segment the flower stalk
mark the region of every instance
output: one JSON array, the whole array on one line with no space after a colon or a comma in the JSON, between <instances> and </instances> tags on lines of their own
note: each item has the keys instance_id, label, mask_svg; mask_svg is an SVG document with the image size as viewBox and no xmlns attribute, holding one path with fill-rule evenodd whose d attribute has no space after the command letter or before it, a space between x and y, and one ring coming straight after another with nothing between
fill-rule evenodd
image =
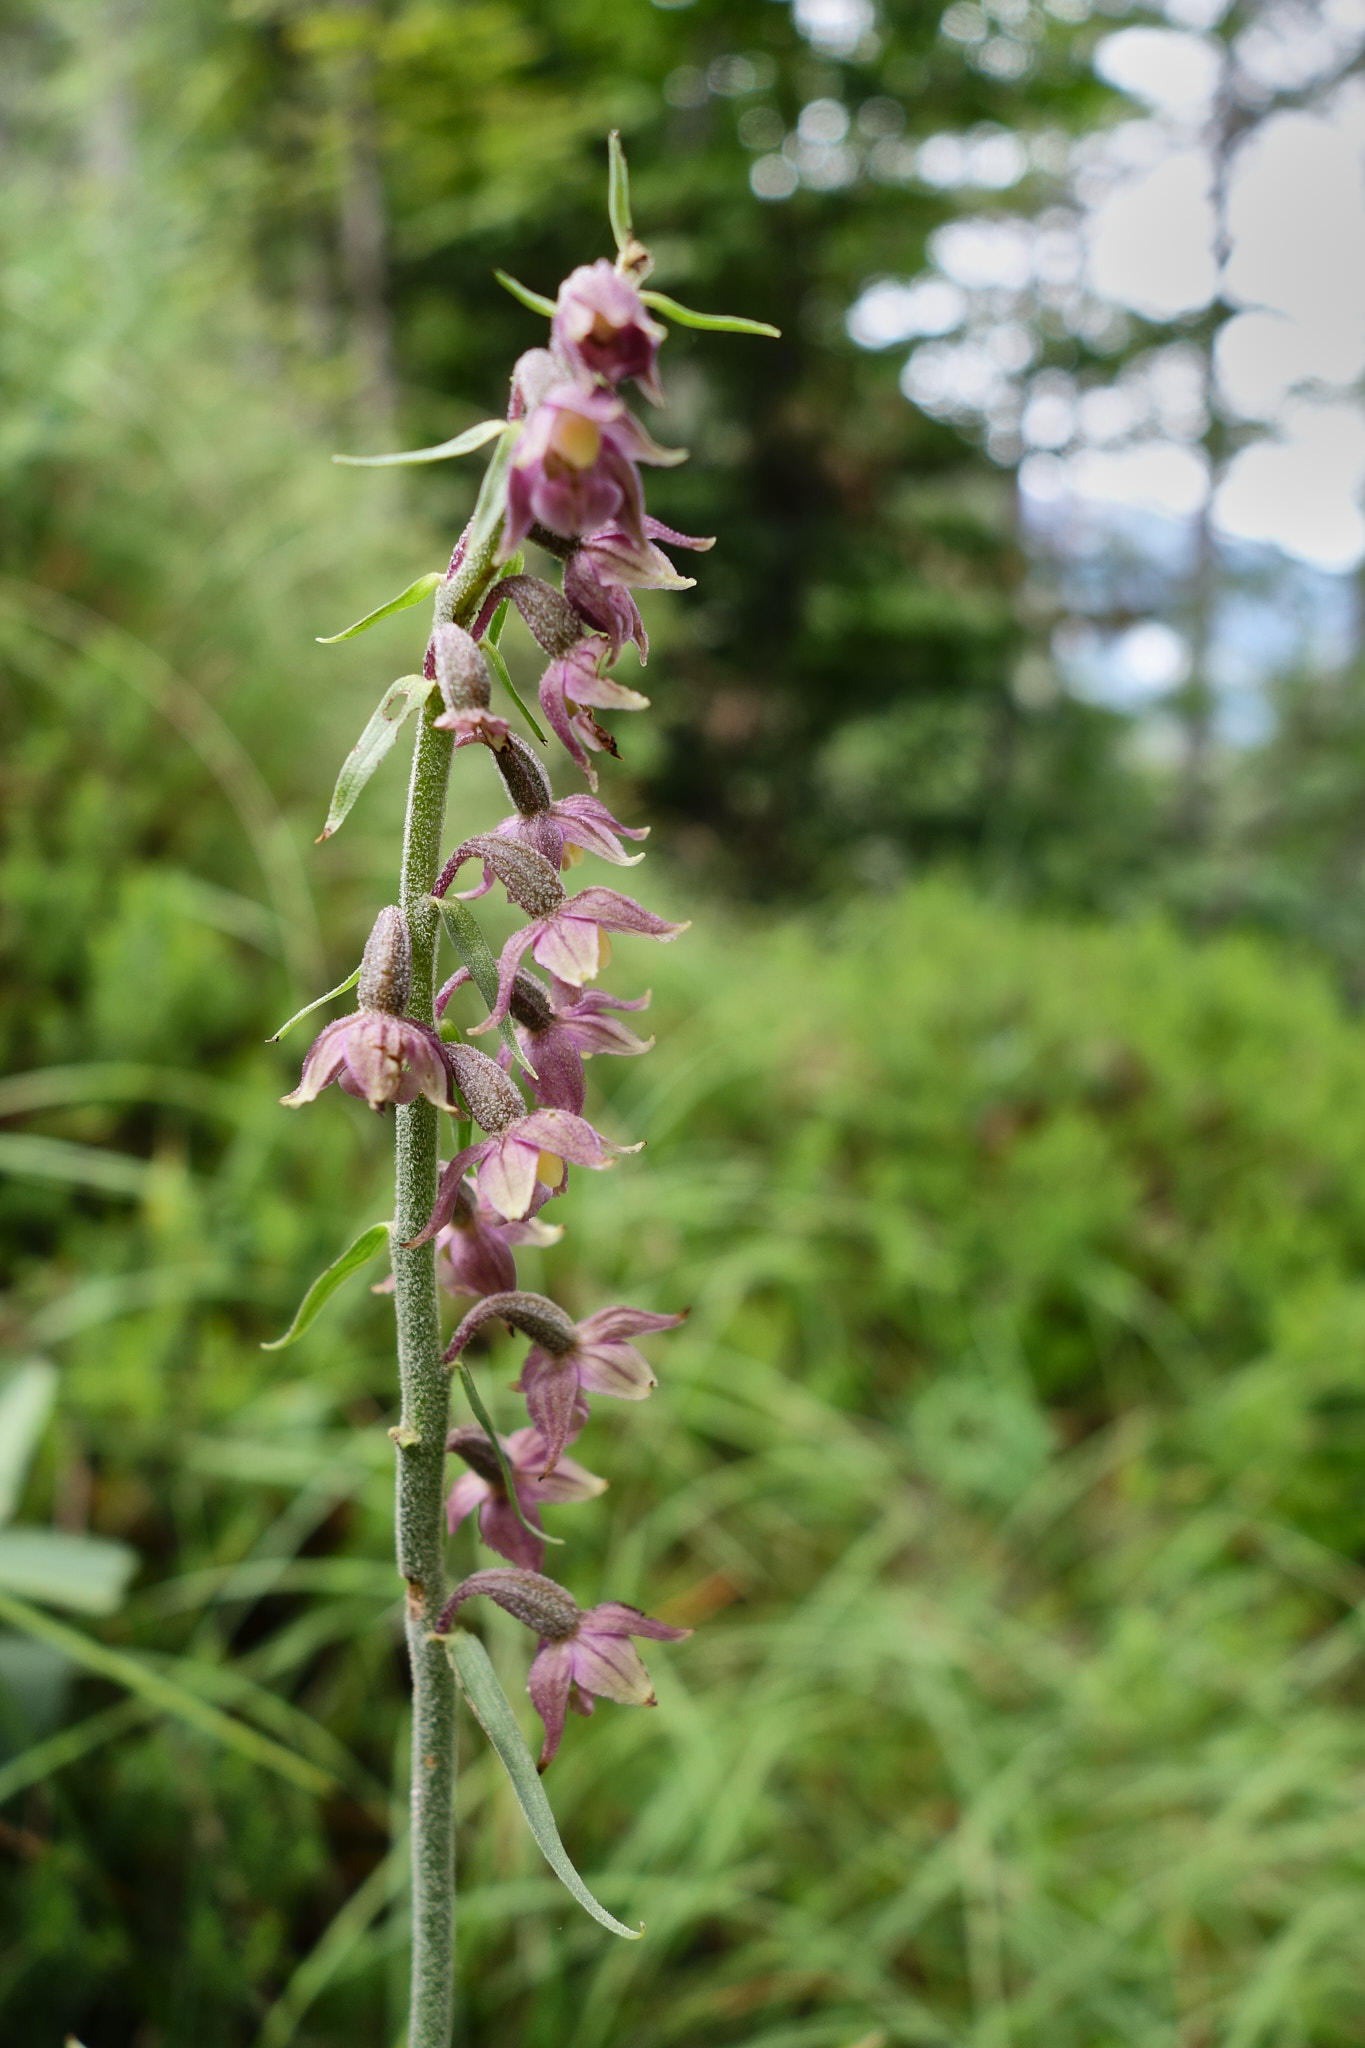
<instances>
[{"instance_id":1,"label":"flower stalk","mask_svg":"<svg viewBox=\"0 0 1365 2048\"><path fill-rule=\"evenodd\" d=\"M418 713L397 904L379 912L361 967L357 1011L324 1027L288 1105L311 1103L332 1081L376 1111L395 1109L396 1181L390 1251L401 1402L396 1445L396 1537L412 1683L412 1978L408 2048L450 2048L454 1980L456 1673L505 1767L536 1841L579 1903L617 1936L636 1937L593 1899L567 1858L523 1741L480 1647L459 1618L466 1599L489 1596L539 1636L527 1687L545 1728L540 1770L558 1753L568 1710L590 1717L598 1699L651 1707L655 1691L631 1638L679 1642L689 1633L615 1601L586 1609L540 1570L548 1542L538 1509L592 1500L606 1483L564 1454L591 1418L590 1396L642 1401L658 1382L633 1338L675 1329L686 1315L615 1304L573 1321L553 1299L518 1287L513 1246L553 1244L563 1232L539 1213L566 1191L572 1169L605 1170L640 1147L607 1139L585 1118L585 1056L642 1055L651 1047L619 1020L649 1001L588 987L611 960L610 933L671 942L688 928L595 881L569 895L559 877L588 856L632 867L648 828L623 825L593 793L555 797L548 768L490 704L490 670L543 741L511 686L495 642L513 605L548 658L539 705L570 761L596 790L591 753L618 755L597 710L647 710L649 700L606 674L630 641L644 662L649 648L631 588L688 588L656 543L708 549L646 516L639 466L683 460L648 436L617 389L624 381L661 403L657 356L667 331L650 317L639 289L650 260L631 230L624 158L612 137L611 215L621 254L574 271L554 303L517 295L553 315L549 348L529 349L514 368L508 417L397 461L441 459L497 439L474 513L444 576L429 577L346 631L355 633L435 585L434 618L422 672L392 686L342 771L327 827L336 830L411 711ZM514 813L443 855L447 789L454 752L470 746L488 750ZM530 1426L501 1437L477 1388L472 1340L498 1322L532 1340L517 1381ZM498 884L526 919L495 960L466 905ZM466 1525L509 1565L472 1571L448 1592L443 1541ZM293 1342L335 1285L368 1254L379 1225L330 1268L281 1342ZM520 543L528 538L562 565L562 589L523 572ZM445 1013L453 995L467 986L483 996L486 1015L460 1032ZM474 1300L448 1342L443 1341L438 1280L447 1292ZM443 921L463 964L437 992L437 950ZM458 1373L475 1421L450 1427L451 1372ZM453 1156L440 1163L444 1120L455 1123ZM453 885L467 863L483 881L460 893ZM446 1498L448 1453L465 1465ZM468 1040L493 1031L496 1060Z\"/></svg>"}]
</instances>

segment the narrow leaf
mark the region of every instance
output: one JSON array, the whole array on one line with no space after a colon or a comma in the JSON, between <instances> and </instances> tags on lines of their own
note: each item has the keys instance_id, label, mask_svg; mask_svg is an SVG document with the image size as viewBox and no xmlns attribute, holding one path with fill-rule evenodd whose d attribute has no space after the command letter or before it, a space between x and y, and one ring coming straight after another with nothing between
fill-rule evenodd
<instances>
[{"instance_id":1,"label":"narrow leaf","mask_svg":"<svg viewBox=\"0 0 1365 2048\"><path fill-rule=\"evenodd\" d=\"M373 1225L348 1247L333 1264L317 1277L306 1293L288 1329L280 1338L260 1345L263 1350L275 1351L291 1345L302 1337L335 1291L383 1246L388 1244L389 1224L383 1222Z\"/></svg>"},{"instance_id":2,"label":"narrow leaf","mask_svg":"<svg viewBox=\"0 0 1365 2048\"><path fill-rule=\"evenodd\" d=\"M416 605L432 592L444 580L442 571L433 571L419 578L397 596L333 636L317 636L318 644L329 645L355 637L386 617Z\"/></svg>"},{"instance_id":3,"label":"narrow leaf","mask_svg":"<svg viewBox=\"0 0 1365 2048\"><path fill-rule=\"evenodd\" d=\"M498 282L515 298L530 310L552 317L556 310L555 302L525 287L503 270L495 269L494 274Z\"/></svg>"},{"instance_id":4,"label":"narrow leaf","mask_svg":"<svg viewBox=\"0 0 1365 2048\"><path fill-rule=\"evenodd\" d=\"M286 1747L208 1704L142 1659L106 1645L0 1591L0 1621L63 1652L74 1663L113 1681L158 1710L172 1715L291 1782L317 1795L334 1790L336 1778Z\"/></svg>"},{"instance_id":5,"label":"narrow leaf","mask_svg":"<svg viewBox=\"0 0 1365 2048\"><path fill-rule=\"evenodd\" d=\"M515 687L504 659L490 632L480 644L500 682L541 744L546 743L546 735Z\"/></svg>"},{"instance_id":6,"label":"narrow leaf","mask_svg":"<svg viewBox=\"0 0 1365 2048\"><path fill-rule=\"evenodd\" d=\"M468 531L466 559L477 563L491 546L502 524L506 503L507 476L521 431L521 422L509 425L495 448L485 471ZM471 602L476 601L475 593L470 592Z\"/></svg>"},{"instance_id":7,"label":"narrow leaf","mask_svg":"<svg viewBox=\"0 0 1365 2048\"><path fill-rule=\"evenodd\" d=\"M551 1868L582 1907L608 1930L627 1940L638 1939L645 1929L628 1929L601 1906L582 1881L564 1849L541 1779L481 1641L458 1627L445 1640L447 1653L466 1698L503 1764L530 1829Z\"/></svg>"},{"instance_id":8,"label":"narrow leaf","mask_svg":"<svg viewBox=\"0 0 1365 2048\"><path fill-rule=\"evenodd\" d=\"M150 1710L144 1701L125 1699L33 1745L0 1766L0 1805L9 1800L16 1792L54 1775L56 1771L106 1742L120 1736L148 1718Z\"/></svg>"},{"instance_id":9,"label":"narrow leaf","mask_svg":"<svg viewBox=\"0 0 1365 2048\"><path fill-rule=\"evenodd\" d=\"M318 840L327 840L338 830L362 790L392 747L405 720L436 686L428 679L418 675L400 679L390 686L340 771L325 826Z\"/></svg>"},{"instance_id":10,"label":"narrow leaf","mask_svg":"<svg viewBox=\"0 0 1365 2048\"><path fill-rule=\"evenodd\" d=\"M624 252L633 239L633 226L630 201L628 169L619 131L613 129L609 136L609 179L608 202L609 217L618 252Z\"/></svg>"},{"instance_id":11,"label":"narrow leaf","mask_svg":"<svg viewBox=\"0 0 1365 2048\"><path fill-rule=\"evenodd\" d=\"M772 325L738 316L704 314L686 308L662 293L649 289L641 291L640 296L645 303L679 325L705 331L736 333L780 339L781 331Z\"/></svg>"},{"instance_id":12,"label":"narrow leaf","mask_svg":"<svg viewBox=\"0 0 1365 2048\"><path fill-rule=\"evenodd\" d=\"M269 1038L265 1043L276 1043L299 1021L338 996L345 993L358 984L362 968L358 965L347 978L334 989L315 999L296 1013Z\"/></svg>"},{"instance_id":13,"label":"narrow leaf","mask_svg":"<svg viewBox=\"0 0 1365 2048\"><path fill-rule=\"evenodd\" d=\"M370 457L333 455L332 462L345 466L363 466L374 467L424 464L459 456L476 450L498 435L506 432L506 420L491 419L483 421L445 442L421 449Z\"/></svg>"},{"instance_id":14,"label":"narrow leaf","mask_svg":"<svg viewBox=\"0 0 1365 2048\"><path fill-rule=\"evenodd\" d=\"M27 1470L47 1422L56 1395L57 1371L48 1360L34 1358L21 1363L0 1386L0 1524L9 1521L16 1509Z\"/></svg>"},{"instance_id":15,"label":"narrow leaf","mask_svg":"<svg viewBox=\"0 0 1365 2048\"><path fill-rule=\"evenodd\" d=\"M497 963L472 912L459 899L435 899L447 935L463 966L467 968L489 1011L496 1005L498 977ZM519 1045L510 1018L504 1018L499 1027L500 1036L518 1064L534 1079L537 1074Z\"/></svg>"},{"instance_id":16,"label":"narrow leaf","mask_svg":"<svg viewBox=\"0 0 1365 2048\"><path fill-rule=\"evenodd\" d=\"M107 1194L139 1199L145 1194L155 1169L147 1160L61 1139L23 1133L4 1133L0 1135L0 1172L28 1179L51 1180L90 1187Z\"/></svg>"},{"instance_id":17,"label":"narrow leaf","mask_svg":"<svg viewBox=\"0 0 1365 2048\"><path fill-rule=\"evenodd\" d=\"M137 1553L121 1542L46 1527L15 1527L0 1530L0 1588L28 1599L91 1614L106 1615L118 1610L138 1562Z\"/></svg>"},{"instance_id":18,"label":"narrow leaf","mask_svg":"<svg viewBox=\"0 0 1365 2048\"><path fill-rule=\"evenodd\" d=\"M566 1541L561 1537L553 1536L531 1524L522 1512L514 1478L501 1441L488 1414L464 1359L459 1358L458 1369L469 1404L496 1457L507 1502L515 1518L524 1531L537 1540L559 1545Z\"/></svg>"}]
</instances>

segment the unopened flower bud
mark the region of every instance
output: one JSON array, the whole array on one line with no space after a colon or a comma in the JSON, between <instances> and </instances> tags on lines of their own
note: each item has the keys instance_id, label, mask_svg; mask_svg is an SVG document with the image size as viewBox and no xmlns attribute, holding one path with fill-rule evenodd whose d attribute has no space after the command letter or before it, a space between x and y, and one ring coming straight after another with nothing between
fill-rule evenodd
<instances>
[{"instance_id":1,"label":"unopened flower bud","mask_svg":"<svg viewBox=\"0 0 1365 2048\"><path fill-rule=\"evenodd\" d=\"M526 1114L526 1105L519 1091L495 1061L475 1048L461 1044L452 1044L445 1048L448 1062L473 1120L490 1136L501 1134Z\"/></svg>"},{"instance_id":2,"label":"unopened flower bud","mask_svg":"<svg viewBox=\"0 0 1365 2048\"><path fill-rule=\"evenodd\" d=\"M538 1573L507 1566L477 1572L460 1583L446 1603L437 1625L437 1633L447 1633L460 1606L470 1597L486 1595L545 1640L562 1641L573 1635L582 1612L564 1587Z\"/></svg>"},{"instance_id":3,"label":"unopened flower bud","mask_svg":"<svg viewBox=\"0 0 1365 2048\"><path fill-rule=\"evenodd\" d=\"M411 941L406 922L399 908L391 905L379 912L364 950L357 994L360 1009L402 1016L406 1011L411 991L412 967Z\"/></svg>"},{"instance_id":4,"label":"unopened flower bud","mask_svg":"<svg viewBox=\"0 0 1365 2048\"><path fill-rule=\"evenodd\" d=\"M436 677L448 712L486 709L490 702L490 687L486 664L472 636L456 623L448 622L437 625L432 636Z\"/></svg>"},{"instance_id":5,"label":"unopened flower bud","mask_svg":"<svg viewBox=\"0 0 1365 2048\"><path fill-rule=\"evenodd\" d=\"M446 1442L446 1451L455 1453L490 1486L502 1490L504 1485L501 1466L494 1447L480 1425L466 1425L450 1429Z\"/></svg>"},{"instance_id":6,"label":"unopened flower bud","mask_svg":"<svg viewBox=\"0 0 1365 2048\"><path fill-rule=\"evenodd\" d=\"M507 746L494 752L494 761L505 788L518 813L524 817L548 810L553 800L553 792L548 773L528 744L514 733L509 735Z\"/></svg>"}]
</instances>

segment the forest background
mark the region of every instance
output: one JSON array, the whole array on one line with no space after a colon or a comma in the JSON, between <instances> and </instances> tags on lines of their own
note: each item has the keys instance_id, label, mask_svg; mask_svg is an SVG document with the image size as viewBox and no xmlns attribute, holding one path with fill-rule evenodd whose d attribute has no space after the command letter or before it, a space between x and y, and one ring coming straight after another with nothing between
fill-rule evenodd
<instances>
[{"instance_id":1,"label":"forest background","mask_svg":"<svg viewBox=\"0 0 1365 2048\"><path fill-rule=\"evenodd\" d=\"M606 248L604 133L619 125L662 290L779 324L780 344L671 336L667 437L696 450L655 492L663 517L719 541L688 598L651 616L651 729L623 733L612 808L654 817L654 892L696 919L684 944L625 972L654 983L655 1055L595 1079L598 1121L650 1147L633 1175L579 1176L572 1243L527 1263L567 1303L691 1301L632 1460L600 1424L605 1500L579 1511L576 1593L647 1601L699 1633L661 1676L659 1715L603 1714L569 1739L551 1784L566 1840L597 1892L650 1935L630 1950L575 1918L472 1729L464 1737L460 2042L562 2047L933 2048L1336 2048L1361 2039L1365 1371L1364 686L1354 658L1353 587L1221 535L1212 516L1078 514L1082 542L1030 514L1019 476L1050 399L1176 383L1187 445L1218 474L1250 431L1206 390L1232 300L1116 315L1066 270L1074 181L1134 111L1103 74L1102 39L1160 14L860 0L389 0L389 5L10 0L3 13L0 694L0 1221L8 1282L0 1321L0 2033L95 2048L391 2047L403 2020L405 1682L390 1553L391 1312L357 1281L295 1352L263 1354L314 1272L388 1206L384 1132L338 1098L303 1123L275 1106L297 1063L265 1034L351 967L391 875L402 773L377 777L336 842L312 846L340 758L418 641L403 617L341 648L314 643L441 560L473 499L473 470L339 471L330 453L431 443L502 407L506 365L541 329L492 279L499 264L539 291ZM1356 62L1346 9L1168 9L1242 67L1206 114L1217 164L1279 106L1308 106ZM1219 620L1289 615L1342 616L1332 659L1276 634L1252 721L1228 717ZM982 294L995 368L953 390L940 353L905 371L893 344L946 333L943 289ZM1126 649L1157 656L1158 710L1093 678ZM1062 248L1023 280L998 262L1002 220ZM975 283L953 275L945 228L987 221ZM525 1651L495 1615L486 1640L518 1701Z\"/></svg>"}]
</instances>

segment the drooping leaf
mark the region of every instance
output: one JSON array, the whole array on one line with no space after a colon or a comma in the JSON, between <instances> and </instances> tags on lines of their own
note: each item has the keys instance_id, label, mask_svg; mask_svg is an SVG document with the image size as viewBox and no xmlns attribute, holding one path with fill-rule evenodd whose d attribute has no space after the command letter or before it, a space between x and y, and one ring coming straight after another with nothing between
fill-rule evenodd
<instances>
[{"instance_id":1,"label":"drooping leaf","mask_svg":"<svg viewBox=\"0 0 1365 2048\"><path fill-rule=\"evenodd\" d=\"M308 1289L288 1329L279 1339L263 1343L260 1347L268 1352L289 1347L303 1336L336 1290L355 1272L388 1243L389 1226L386 1221L371 1226L342 1253L337 1260L320 1274Z\"/></svg>"},{"instance_id":2,"label":"drooping leaf","mask_svg":"<svg viewBox=\"0 0 1365 2048\"><path fill-rule=\"evenodd\" d=\"M523 1530L537 1540L561 1546L565 1540L531 1524L522 1511L512 1471L502 1444L466 1363L462 1356L457 1362L461 1381L470 1406L496 1457L508 1507Z\"/></svg>"},{"instance_id":3,"label":"drooping leaf","mask_svg":"<svg viewBox=\"0 0 1365 2048\"><path fill-rule=\"evenodd\" d=\"M316 1010L357 985L361 974L361 968L359 964L346 979L332 990L312 1001L297 1012L271 1035L265 1043L276 1043L297 1023Z\"/></svg>"},{"instance_id":4,"label":"drooping leaf","mask_svg":"<svg viewBox=\"0 0 1365 2048\"><path fill-rule=\"evenodd\" d=\"M649 306L680 325L704 331L734 333L781 339L781 331L772 325L738 316L716 315L696 312L681 305L669 297L652 289L641 290L640 297Z\"/></svg>"},{"instance_id":5,"label":"drooping leaf","mask_svg":"<svg viewBox=\"0 0 1365 2048\"><path fill-rule=\"evenodd\" d=\"M93 1188L104 1193L139 1199L145 1194L155 1167L146 1160L62 1139L24 1133L0 1133L0 1172L24 1178L61 1181Z\"/></svg>"},{"instance_id":6,"label":"drooping leaf","mask_svg":"<svg viewBox=\"0 0 1365 2048\"><path fill-rule=\"evenodd\" d=\"M475 563L491 548L505 513L508 472L522 428L521 422L510 423L495 449L485 471L468 532L466 559Z\"/></svg>"},{"instance_id":7,"label":"drooping leaf","mask_svg":"<svg viewBox=\"0 0 1365 2048\"><path fill-rule=\"evenodd\" d=\"M620 1923L596 1900L576 1871L563 1846L540 1776L481 1641L458 1627L443 1641L462 1690L504 1767L532 1833L551 1868L584 1910L610 1931L627 1940L639 1939L645 1929L633 1930Z\"/></svg>"},{"instance_id":8,"label":"drooping leaf","mask_svg":"<svg viewBox=\"0 0 1365 2048\"><path fill-rule=\"evenodd\" d=\"M480 644L500 682L541 744L546 743L546 736L539 723L517 691L500 650L489 635Z\"/></svg>"},{"instance_id":9,"label":"drooping leaf","mask_svg":"<svg viewBox=\"0 0 1365 2048\"><path fill-rule=\"evenodd\" d=\"M633 225L630 200L628 168L619 132L613 129L609 136L609 178L608 201L609 218L618 252L624 252L633 239Z\"/></svg>"},{"instance_id":10,"label":"drooping leaf","mask_svg":"<svg viewBox=\"0 0 1365 2048\"><path fill-rule=\"evenodd\" d=\"M556 310L555 302L525 287L503 270L495 269L494 274L498 282L515 298L530 310L552 317Z\"/></svg>"},{"instance_id":11,"label":"drooping leaf","mask_svg":"<svg viewBox=\"0 0 1365 2048\"><path fill-rule=\"evenodd\" d=\"M346 466L368 466L373 467L423 464L456 457L476 450L498 435L507 432L507 420L489 419L481 422L445 442L421 449L369 457L333 455L332 462Z\"/></svg>"},{"instance_id":12,"label":"drooping leaf","mask_svg":"<svg viewBox=\"0 0 1365 2048\"><path fill-rule=\"evenodd\" d=\"M431 680L417 675L398 679L388 689L340 771L320 841L330 838L339 828L361 792L395 742L402 724L436 686Z\"/></svg>"},{"instance_id":13,"label":"drooping leaf","mask_svg":"<svg viewBox=\"0 0 1365 2048\"><path fill-rule=\"evenodd\" d=\"M154 1665L87 1636L11 1595L0 1591L0 1621L63 1652L74 1663L113 1681L157 1709L182 1721L313 1794L332 1792L337 1782L333 1775L247 1724L228 1715L194 1695Z\"/></svg>"},{"instance_id":14,"label":"drooping leaf","mask_svg":"<svg viewBox=\"0 0 1365 2048\"><path fill-rule=\"evenodd\" d=\"M20 1363L0 1385L0 1524L8 1522L16 1509L28 1467L46 1424L56 1395L58 1377L56 1369L47 1359L33 1358Z\"/></svg>"},{"instance_id":15,"label":"drooping leaf","mask_svg":"<svg viewBox=\"0 0 1365 2048\"><path fill-rule=\"evenodd\" d=\"M467 905L457 899L437 898L436 901L446 933L463 966L467 968L475 985L491 1013L497 999L498 973L497 963L476 920ZM498 1033L518 1064L534 1079L537 1073L519 1044L510 1018L503 1018Z\"/></svg>"},{"instance_id":16,"label":"drooping leaf","mask_svg":"<svg viewBox=\"0 0 1365 2048\"><path fill-rule=\"evenodd\" d=\"M47 1527L13 1527L0 1530L0 1589L36 1601L96 1615L112 1614L120 1606L138 1563L137 1553L124 1543Z\"/></svg>"},{"instance_id":17,"label":"drooping leaf","mask_svg":"<svg viewBox=\"0 0 1365 2048\"><path fill-rule=\"evenodd\" d=\"M444 580L443 572L438 570L421 576L397 596L333 636L317 636L318 644L329 645L355 637L383 619L419 603Z\"/></svg>"}]
</instances>

